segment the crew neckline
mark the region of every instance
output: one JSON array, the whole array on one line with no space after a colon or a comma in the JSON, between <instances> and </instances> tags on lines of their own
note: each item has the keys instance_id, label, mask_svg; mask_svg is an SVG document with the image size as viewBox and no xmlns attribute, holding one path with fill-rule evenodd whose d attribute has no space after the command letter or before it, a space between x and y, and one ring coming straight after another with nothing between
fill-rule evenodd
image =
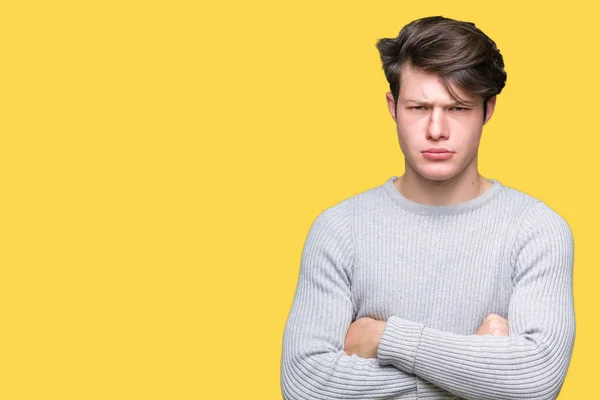
<instances>
[{"instance_id":1,"label":"crew neckline","mask_svg":"<svg viewBox=\"0 0 600 400\"><path fill-rule=\"evenodd\" d=\"M448 205L427 205L411 201L399 192L394 185L394 181L400 177L392 176L384 183L383 188L390 197L398 206L411 212L423 215L448 215L459 214L474 210L485 205L493 199L500 193L504 186L498 181L494 179L486 179L493 184L488 190L479 196L465 202Z\"/></svg>"}]
</instances>

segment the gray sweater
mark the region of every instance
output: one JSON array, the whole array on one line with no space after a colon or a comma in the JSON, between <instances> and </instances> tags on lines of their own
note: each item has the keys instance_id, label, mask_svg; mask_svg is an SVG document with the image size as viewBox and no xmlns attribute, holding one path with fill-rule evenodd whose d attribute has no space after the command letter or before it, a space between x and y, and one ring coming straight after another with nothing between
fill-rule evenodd
<instances>
[{"instance_id":1,"label":"gray sweater","mask_svg":"<svg viewBox=\"0 0 600 400\"><path fill-rule=\"evenodd\" d=\"M492 179L493 186L481 196L463 203L444 206L424 205L410 201L399 193L393 184L394 176L381 185L346 199L323 211L312 224L304 246L296 292L284 332L281 366L281 388L285 399L552 399L560 392L568 367L575 338L575 320L572 287L574 247L571 229L562 217L541 201ZM375 358L364 359L356 355L348 356L343 350L345 337L351 323L362 316L387 321ZM488 313L498 314L509 320L509 336L474 335Z\"/></svg>"}]
</instances>

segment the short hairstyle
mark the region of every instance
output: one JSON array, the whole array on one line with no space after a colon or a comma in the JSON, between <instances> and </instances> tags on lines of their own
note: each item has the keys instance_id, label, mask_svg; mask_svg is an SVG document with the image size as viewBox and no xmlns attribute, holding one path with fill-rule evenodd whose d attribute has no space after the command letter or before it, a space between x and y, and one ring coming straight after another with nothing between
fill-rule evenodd
<instances>
[{"instance_id":1,"label":"short hairstyle","mask_svg":"<svg viewBox=\"0 0 600 400\"><path fill-rule=\"evenodd\" d=\"M398 100L400 86L400 74L403 66L408 64L423 71L437 75L441 78L448 92L456 102L467 103L452 90L451 83L464 92L483 98L484 114L485 119L487 101L501 92L505 84L507 76L505 71L503 58L494 41L486 35L472 23L454 20L440 16L434 16L415 20L404 26L397 37L379 39L376 46L380 53L383 69L396 104Z\"/></svg>"}]
</instances>

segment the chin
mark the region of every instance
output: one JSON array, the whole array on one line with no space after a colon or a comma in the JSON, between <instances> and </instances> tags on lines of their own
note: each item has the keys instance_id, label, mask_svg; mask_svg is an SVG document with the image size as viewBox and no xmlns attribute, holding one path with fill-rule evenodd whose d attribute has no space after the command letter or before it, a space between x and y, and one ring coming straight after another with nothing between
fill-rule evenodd
<instances>
[{"instance_id":1,"label":"chin","mask_svg":"<svg viewBox=\"0 0 600 400\"><path fill-rule=\"evenodd\" d=\"M429 182L438 184L442 184L447 183L452 181L455 176L422 176L423 178Z\"/></svg>"},{"instance_id":2,"label":"chin","mask_svg":"<svg viewBox=\"0 0 600 400\"><path fill-rule=\"evenodd\" d=\"M452 180L458 175L458 171L451 169L441 169L437 168L434 170L429 169L424 169L416 170L417 174L424 179L430 181L435 181L444 182Z\"/></svg>"}]
</instances>

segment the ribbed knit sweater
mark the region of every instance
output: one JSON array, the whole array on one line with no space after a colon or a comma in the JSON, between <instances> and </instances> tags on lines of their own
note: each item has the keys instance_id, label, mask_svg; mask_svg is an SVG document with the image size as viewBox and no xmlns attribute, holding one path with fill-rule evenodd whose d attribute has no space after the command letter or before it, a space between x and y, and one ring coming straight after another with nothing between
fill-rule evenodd
<instances>
[{"instance_id":1,"label":"ribbed knit sweater","mask_svg":"<svg viewBox=\"0 0 600 400\"><path fill-rule=\"evenodd\" d=\"M320 213L310 228L303 248L296 292L284 331L281 365L281 390L286 399L555 399L561 389L569 364L575 337L575 319L572 288L574 245L571 229L563 218L540 200L490 179L493 184L485 193L467 202L442 206L424 205L408 200L394 187L395 175L383 184L343 200ZM375 358L367 359L344 353L344 340L351 323L364 316L387 322ZM509 336L474 335L484 319L491 312L509 319Z\"/></svg>"}]
</instances>

